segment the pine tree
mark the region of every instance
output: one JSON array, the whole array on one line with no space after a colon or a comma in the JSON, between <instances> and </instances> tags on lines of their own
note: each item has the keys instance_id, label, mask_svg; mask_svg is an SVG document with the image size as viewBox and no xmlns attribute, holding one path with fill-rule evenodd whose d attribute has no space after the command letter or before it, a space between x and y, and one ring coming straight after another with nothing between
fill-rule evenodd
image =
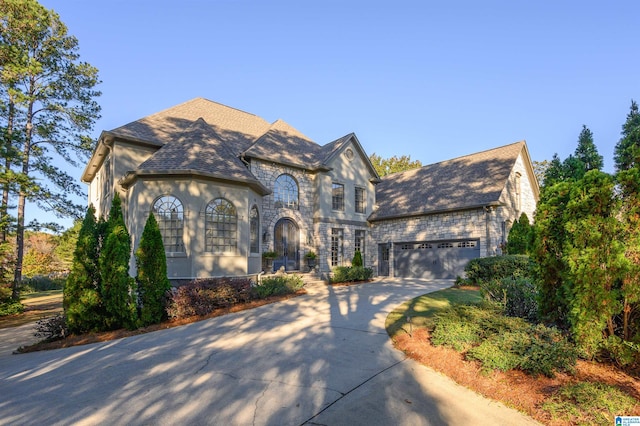
<instances>
[{"instance_id":1,"label":"pine tree","mask_svg":"<svg viewBox=\"0 0 640 426\"><path fill-rule=\"evenodd\" d=\"M94 207L90 205L87 211L78 235L77 243L74 252L72 267L65 284L63 295L63 305L68 327L71 333L79 333L98 330L103 327L104 321L101 308L100 285L100 277L98 261L98 233Z\"/></svg>"},{"instance_id":2,"label":"pine tree","mask_svg":"<svg viewBox=\"0 0 640 426\"><path fill-rule=\"evenodd\" d=\"M633 101L626 121L622 127L622 136L615 148L615 164L617 172L616 177L622 200L621 216L625 231L626 248L625 256L629 263L629 268L624 276L620 290L621 294L623 307L621 317L622 339L629 341L639 334L640 326L640 318L636 315L634 320L633 312L640 310L640 114L637 104Z\"/></svg>"},{"instance_id":3,"label":"pine tree","mask_svg":"<svg viewBox=\"0 0 640 426\"><path fill-rule=\"evenodd\" d=\"M610 175L593 169L572 187L565 211L567 236L563 256L568 267L565 280L572 283L568 315L573 335L586 354L593 356L605 339L616 334L615 316L620 314L619 292L615 288L626 267L620 222L617 217L619 202L615 195L614 180Z\"/></svg>"},{"instance_id":4,"label":"pine tree","mask_svg":"<svg viewBox=\"0 0 640 426\"><path fill-rule=\"evenodd\" d=\"M136 257L137 273L136 280L141 308L140 317L142 326L160 322L165 315L164 304L164 297L171 287L167 276L166 257L161 233L157 222L153 213L151 213L145 225L138 248L135 253Z\"/></svg>"},{"instance_id":5,"label":"pine tree","mask_svg":"<svg viewBox=\"0 0 640 426\"><path fill-rule=\"evenodd\" d=\"M604 167L603 158L598 152L593 140L593 134L587 126L583 124L583 128L579 136L578 145L573 156L577 159L584 165L584 171L587 172L591 170L600 170Z\"/></svg>"},{"instance_id":6,"label":"pine tree","mask_svg":"<svg viewBox=\"0 0 640 426\"><path fill-rule=\"evenodd\" d=\"M136 293L134 280L129 274L129 266L131 251L130 237L125 225L122 213L120 199L117 192L113 200L107 223L105 237L99 257L102 287L102 293L106 314L106 325L109 330L123 327L133 329L137 327L137 305L134 297Z\"/></svg>"},{"instance_id":7,"label":"pine tree","mask_svg":"<svg viewBox=\"0 0 640 426\"><path fill-rule=\"evenodd\" d=\"M561 181L548 187L545 181L536 210L534 224L534 244L532 252L532 257L538 265L539 286L539 307L541 317L562 326L566 326L566 320L567 306L571 291L571 282L565 280L567 267L563 254L564 246L567 235L564 212L573 183L569 181Z\"/></svg>"}]
</instances>

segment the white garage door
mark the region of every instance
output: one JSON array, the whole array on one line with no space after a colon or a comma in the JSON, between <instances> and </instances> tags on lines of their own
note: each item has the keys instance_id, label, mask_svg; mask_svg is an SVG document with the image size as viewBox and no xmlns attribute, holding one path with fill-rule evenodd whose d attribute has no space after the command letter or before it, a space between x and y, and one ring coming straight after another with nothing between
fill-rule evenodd
<instances>
[{"instance_id":1,"label":"white garage door","mask_svg":"<svg viewBox=\"0 0 640 426\"><path fill-rule=\"evenodd\" d=\"M463 275L465 267L469 260L480 256L480 247L479 240L447 240L441 241L406 242L394 243L394 264L395 276L399 277L414 278L450 279Z\"/></svg>"}]
</instances>

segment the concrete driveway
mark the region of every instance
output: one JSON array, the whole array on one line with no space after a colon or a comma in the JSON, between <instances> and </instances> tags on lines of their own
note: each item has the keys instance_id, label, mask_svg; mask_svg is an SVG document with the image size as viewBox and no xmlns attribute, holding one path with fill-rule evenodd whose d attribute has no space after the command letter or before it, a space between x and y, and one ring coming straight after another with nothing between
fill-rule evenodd
<instances>
[{"instance_id":1,"label":"concrete driveway","mask_svg":"<svg viewBox=\"0 0 640 426\"><path fill-rule=\"evenodd\" d=\"M483 398L437 373L410 360L393 348L384 328L385 317L392 309L409 298L450 286L451 281L385 281L347 287L316 287L309 289L309 294L290 300L185 326L109 342L65 349L19 355L0 354L0 424L70 424L249 425L352 424L383 425L513 425L536 424L531 419L496 402Z\"/></svg>"}]
</instances>

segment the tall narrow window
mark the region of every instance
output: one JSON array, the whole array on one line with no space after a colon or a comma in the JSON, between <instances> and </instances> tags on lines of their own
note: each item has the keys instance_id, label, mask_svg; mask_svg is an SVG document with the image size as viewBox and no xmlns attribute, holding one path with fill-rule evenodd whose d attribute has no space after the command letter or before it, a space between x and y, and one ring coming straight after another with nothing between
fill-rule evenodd
<instances>
[{"instance_id":1,"label":"tall narrow window","mask_svg":"<svg viewBox=\"0 0 640 426\"><path fill-rule=\"evenodd\" d=\"M365 255L365 231L363 230L355 230L354 247L355 251L360 251L363 261L364 263Z\"/></svg>"},{"instance_id":2,"label":"tall narrow window","mask_svg":"<svg viewBox=\"0 0 640 426\"><path fill-rule=\"evenodd\" d=\"M355 191L355 209L356 213L365 213L366 211L366 204L365 189L356 186Z\"/></svg>"},{"instance_id":3,"label":"tall narrow window","mask_svg":"<svg viewBox=\"0 0 640 426\"><path fill-rule=\"evenodd\" d=\"M516 209L519 213L521 210L521 175L520 173L516 173L515 178L515 197Z\"/></svg>"},{"instance_id":4,"label":"tall narrow window","mask_svg":"<svg viewBox=\"0 0 640 426\"><path fill-rule=\"evenodd\" d=\"M205 251L215 253L235 253L237 250L237 216L235 207L228 201L222 198L217 198L208 204L205 211Z\"/></svg>"},{"instance_id":5,"label":"tall narrow window","mask_svg":"<svg viewBox=\"0 0 640 426\"><path fill-rule=\"evenodd\" d=\"M332 183L332 209L338 211L344 211L344 185L336 183Z\"/></svg>"},{"instance_id":6,"label":"tall narrow window","mask_svg":"<svg viewBox=\"0 0 640 426\"><path fill-rule=\"evenodd\" d=\"M343 229L339 228L331 228L331 254L331 266L338 266L342 265L343 259Z\"/></svg>"},{"instance_id":7,"label":"tall narrow window","mask_svg":"<svg viewBox=\"0 0 640 426\"><path fill-rule=\"evenodd\" d=\"M257 207L253 206L250 211L249 218L250 216L250 253L259 253L259 213Z\"/></svg>"},{"instance_id":8,"label":"tall narrow window","mask_svg":"<svg viewBox=\"0 0 640 426\"><path fill-rule=\"evenodd\" d=\"M281 174L276 180L274 184L274 206L277 208L287 208L297 210L299 205L299 195L298 184L292 176L287 174Z\"/></svg>"},{"instance_id":9,"label":"tall narrow window","mask_svg":"<svg viewBox=\"0 0 640 426\"><path fill-rule=\"evenodd\" d=\"M183 253L185 250L183 238L184 222L184 215L182 203L174 196L168 195L157 198L153 205L153 212L161 232L165 252L170 253Z\"/></svg>"}]
</instances>

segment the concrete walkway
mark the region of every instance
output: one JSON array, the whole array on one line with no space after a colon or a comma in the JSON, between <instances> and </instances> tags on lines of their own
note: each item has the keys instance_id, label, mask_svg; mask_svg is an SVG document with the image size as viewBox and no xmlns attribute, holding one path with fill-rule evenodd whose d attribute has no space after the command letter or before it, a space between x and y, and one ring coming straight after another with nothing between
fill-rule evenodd
<instances>
[{"instance_id":1,"label":"concrete walkway","mask_svg":"<svg viewBox=\"0 0 640 426\"><path fill-rule=\"evenodd\" d=\"M536 424L531 419L496 402L485 399L427 368L407 359L391 345L383 325L388 312L407 299L452 285L446 281L387 281L347 287L313 287L307 295L270 305L180 327L114 341L65 349L19 355L0 354L0 424L59 424L258 425L289 425L312 424L341 425L517 425Z\"/></svg>"}]
</instances>

